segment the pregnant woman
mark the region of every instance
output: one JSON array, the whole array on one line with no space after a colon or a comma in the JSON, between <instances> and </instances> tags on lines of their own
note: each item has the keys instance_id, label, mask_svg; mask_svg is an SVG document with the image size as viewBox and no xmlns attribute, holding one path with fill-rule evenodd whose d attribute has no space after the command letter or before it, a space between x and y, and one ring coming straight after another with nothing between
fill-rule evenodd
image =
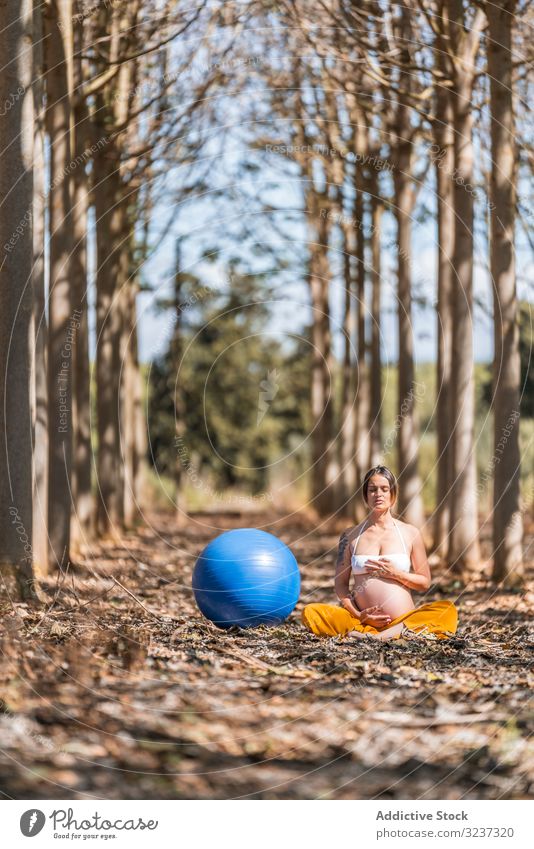
<instances>
[{"instance_id":1,"label":"pregnant woman","mask_svg":"<svg viewBox=\"0 0 534 849\"><path fill-rule=\"evenodd\" d=\"M335 579L335 590L341 605L310 604L305 607L302 616L305 626L318 636L348 635L360 638L366 635L383 640L399 638L406 628L415 633L431 633L442 639L456 632L458 616L454 604L449 601L430 602L415 609L411 591L426 591L430 585L430 570L421 533L417 528L395 519L390 512L397 498L397 482L391 471L384 466L377 466L366 473L363 485L363 496L370 510L368 517L361 525L346 530L340 539ZM350 574L354 575L354 587L350 593Z\"/></svg>"}]
</instances>

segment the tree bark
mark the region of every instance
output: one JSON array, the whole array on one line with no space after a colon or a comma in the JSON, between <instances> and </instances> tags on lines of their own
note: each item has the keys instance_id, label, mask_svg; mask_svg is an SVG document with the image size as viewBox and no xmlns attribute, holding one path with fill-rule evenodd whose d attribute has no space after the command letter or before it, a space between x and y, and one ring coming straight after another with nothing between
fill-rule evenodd
<instances>
[{"instance_id":1,"label":"tree bark","mask_svg":"<svg viewBox=\"0 0 534 849\"><path fill-rule=\"evenodd\" d=\"M121 411L122 443L122 453L124 468L124 522L126 527L133 527L138 517L137 495L135 489L135 483L138 465L136 415L138 371L137 353L134 337L136 325L135 295L136 287L134 281L129 281L122 287L121 298L123 302L123 332L122 353L123 387Z\"/></svg>"},{"instance_id":2,"label":"tree bark","mask_svg":"<svg viewBox=\"0 0 534 849\"><path fill-rule=\"evenodd\" d=\"M503 0L485 5L489 25L488 66L490 84L492 169L490 186L491 210L491 270L494 298L494 357L493 370L494 452L493 537L494 560L493 579L511 584L518 582L523 572L522 551L523 525L520 498L520 473L519 420L521 374L514 243L517 174L516 170L517 154L515 139L512 27L517 0Z\"/></svg>"},{"instance_id":3,"label":"tree bark","mask_svg":"<svg viewBox=\"0 0 534 849\"><path fill-rule=\"evenodd\" d=\"M122 319L121 332L121 399L120 414L121 436L121 451L124 478L123 499L124 527L134 527L140 515L139 498L139 472L141 459L139 452L144 446L139 444L140 386L140 376L137 345L137 323L136 300L138 289L138 281L131 273L135 241L133 224L126 219L127 230L121 240L120 276L117 281ZM132 207L137 206L132 199Z\"/></svg>"},{"instance_id":4,"label":"tree bark","mask_svg":"<svg viewBox=\"0 0 534 849\"><path fill-rule=\"evenodd\" d=\"M411 216L412 212L411 189L409 173L411 155L409 150L400 152L394 178L395 190L395 211L397 224L398 321L398 393L397 410L398 432L397 437L399 477L400 481L398 510L405 520L419 528L423 528L424 520L421 492L422 488L417 466L417 458L419 447L419 432L416 399L419 393L415 380L411 286L412 253L411 248ZM401 149L405 146L405 142L399 142Z\"/></svg>"},{"instance_id":5,"label":"tree bark","mask_svg":"<svg viewBox=\"0 0 534 849\"><path fill-rule=\"evenodd\" d=\"M418 471L419 430L416 399L419 393L415 383L415 374L411 285L412 263L411 237L412 233L412 216L415 203L415 194L412 177L413 143L407 92L411 86L409 67L411 58L408 46L413 35L410 23L409 10L405 5L400 8L399 31L400 35L400 56L401 66L393 131L394 161L394 205L397 228L398 328L398 369L397 438L399 486L398 510L405 520L422 529L424 522L424 514L422 498L422 487Z\"/></svg>"},{"instance_id":6,"label":"tree bark","mask_svg":"<svg viewBox=\"0 0 534 849\"><path fill-rule=\"evenodd\" d=\"M370 194L371 218L371 233L370 237L371 245L371 319L370 394L370 409L369 413L370 443L369 468L381 463L383 450L381 417L382 401L381 325L381 220L383 208L379 193L377 175L374 171L371 177Z\"/></svg>"},{"instance_id":7,"label":"tree bark","mask_svg":"<svg viewBox=\"0 0 534 849\"><path fill-rule=\"evenodd\" d=\"M73 172L73 248L71 260L72 266L72 298L78 324L75 341L74 354L73 431L74 436L73 455L73 477L72 486L74 502L72 521L72 534L78 545L93 534L94 509L91 485L92 448L91 439L89 336L87 285L87 240L89 197L89 180L86 170L86 162L91 145L88 129L88 114L85 100L80 100L72 114L71 137L77 165ZM73 39L74 47L73 80L74 91L78 93L83 81L81 58L83 46L83 19L75 16Z\"/></svg>"},{"instance_id":8,"label":"tree bark","mask_svg":"<svg viewBox=\"0 0 534 849\"><path fill-rule=\"evenodd\" d=\"M32 268L33 244L32 219L33 187L32 165L34 132L33 119L32 66L32 0L3 0L2 5L2 24L0 30L0 104L9 105L9 111L0 118L0 195L2 199L0 209L0 435L0 576L10 592L13 575L20 595L24 599L35 599L32 547L32 452L31 367L33 325Z\"/></svg>"},{"instance_id":9,"label":"tree bark","mask_svg":"<svg viewBox=\"0 0 534 849\"><path fill-rule=\"evenodd\" d=\"M478 524L476 489L476 462L474 436L474 375L472 315L473 311L473 237L474 213L472 189L473 179L473 145L472 138L473 120L471 103L474 78L474 57L468 52L464 16L464 8L461 0L449 0L449 16L451 23L451 42L454 53L460 59L455 65L451 90L455 126L454 147L455 166L453 187L455 222L453 262L453 330L451 395L452 455L450 489L451 501L451 518L449 562L456 572L467 572L479 563Z\"/></svg>"},{"instance_id":10,"label":"tree bark","mask_svg":"<svg viewBox=\"0 0 534 849\"><path fill-rule=\"evenodd\" d=\"M93 120L96 140L95 145L93 197L95 206L97 259L96 286L97 339L96 362L97 424L98 439L96 524L99 534L119 536L124 524L124 468L121 458L121 344L124 318L121 313L121 286L128 278L130 231L128 213L128 199L125 194L121 170L121 156L125 137L116 134L116 128L127 121L131 104L132 62L122 64L117 77L96 97L96 108ZM118 6L105 9L102 15L102 35L110 37L106 48L110 61L118 61L121 48L120 32L131 33L131 8Z\"/></svg>"},{"instance_id":11,"label":"tree bark","mask_svg":"<svg viewBox=\"0 0 534 849\"><path fill-rule=\"evenodd\" d=\"M454 270L453 263L455 222L452 174L454 169L454 129L451 99L448 90L442 86L438 86L436 100L437 119L434 126L435 149L432 157L435 165L436 183L438 255L437 341L437 482L433 548L443 558L447 557L449 543L451 483L450 475L452 459L451 382L452 356L453 317L454 306L452 298ZM443 60L438 59L439 66L443 69Z\"/></svg>"},{"instance_id":12,"label":"tree bark","mask_svg":"<svg viewBox=\"0 0 534 849\"><path fill-rule=\"evenodd\" d=\"M49 452L48 505L49 562L63 571L67 567L70 556L71 473L72 469L72 359L73 343L76 331L76 322L72 315L71 294L71 254L73 242L70 171L72 164L70 137L69 34L71 30L72 10L70 0L52 0L47 9L47 36L46 40L47 92L46 124L50 145L50 179L49 204L50 248L48 379L49 417Z\"/></svg>"},{"instance_id":13,"label":"tree bark","mask_svg":"<svg viewBox=\"0 0 534 849\"><path fill-rule=\"evenodd\" d=\"M119 278L122 248L120 242L125 229L125 212L118 172L118 158L113 149L106 146L96 153L94 162L95 170L94 200L96 221L97 264L96 281L97 294L96 305L97 319L96 374L98 449L97 462L97 496L96 525L99 534L120 533L124 520L123 469L121 461L120 430L120 358L121 318L116 283Z\"/></svg>"},{"instance_id":14,"label":"tree bark","mask_svg":"<svg viewBox=\"0 0 534 849\"><path fill-rule=\"evenodd\" d=\"M312 500L315 508L322 516L332 512L335 471L331 464L333 450L332 441L333 419L333 364L331 340L329 296L330 274L328 255L329 234L330 230L327 214L329 206L326 196L321 204L320 197L313 187L307 191L308 223L310 234L308 283L310 288L312 309L312 359L311 382L312 444Z\"/></svg>"},{"instance_id":15,"label":"tree bark","mask_svg":"<svg viewBox=\"0 0 534 849\"><path fill-rule=\"evenodd\" d=\"M134 376L135 381L134 390L135 464L133 470L133 489L136 505L136 515L140 514L143 507L142 497L143 493L143 484L147 469L148 439L146 421L146 413L144 407L143 378L140 366L138 352L137 313L132 332L132 341L131 345L133 362L135 367ZM133 291L134 297L137 291L137 285Z\"/></svg>"},{"instance_id":16,"label":"tree bark","mask_svg":"<svg viewBox=\"0 0 534 849\"><path fill-rule=\"evenodd\" d=\"M311 443L311 503L319 515L326 515L335 511L338 492L338 485L336 481L338 463L333 438L334 413L333 408L333 361L331 337L329 295L330 283L329 256L331 201L328 195L328 176L325 167L317 185L317 172L321 167L321 161L313 156L299 157L304 185L304 211L308 237L307 281L311 299L311 326L310 331L312 350L310 379ZM303 84L302 69L298 55L293 56L293 83L295 87L295 111L297 119L293 126L293 137L300 150L312 151L313 140L302 117L308 113L302 96Z\"/></svg>"},{"instance_id":17,"label":"tree bark","mask_svg":"<svg viewBox=\"0 0 534 849\"><path fill-rule=\"evenodd\" d=\"M355 452L356 422L356 404L354 383L355 371L355 305L354 278L355 232L350 216L342 220L344 293L343 324L344 349L343 356L341 413L342 417L340 428L340 464L342 488L341 513L349 518L353 518L356 492L358 483Z\"/></svg>"},{"instance_id":18,"label":"tree bark","mask_svg":"<svg viewBox=\"0 0 534 849\"><path fill-rule=\"evenodd\" d=\"M356 405L356 438L355 453L358 479L357 488L361 487L368 465L370 446L369 418L370 414L370 389L367 351L366 302L365 236L364 231L364 176L362 172L362 166L357 163L355 168L354 183L355 200L354 205L354 215L356 231L355 278L356 298L357 348ZM363 159L367 154L368 146L367 131L363 131L359 128L356 133L356 151ZM363 519L365 510L362 499L358 498L356 502L356 518ZM364 118L360 115L359 122L360 128Z\"/></svg>"},{"instance_id":19,"label":"tree bark","mask_svg":"<svg viewBox=\"0 0 534 849\"><path fill-rule=\"evenodd\" d=\"M34 351L32 360L33 370L32 386L33 396L33 544L34 569L37 576L45 575L48 570L48 414L47 359L48 336L45 303L45 271L44 267L45 233L45 180L46 176L45 151L44 61L43 54L43 10L41 0L33 0L33 84L35 121L33 163L33 256L32 279L34 306L33 322Z\"/></svg>"},{"instance_id":20,"label":"tree bark","mask_svg":"<svg viewBox=\"0 0 534 849\"><path fill-rule=\"evenodd\" d=\"M176 382L173 384L176 450L174 470L176 522L179 527L184 527L187 522L187 514L182 504L184 473L181 451L186 433L186 402L182 383L183 365L182 360L184 343L183 339L184 331L183 303L185 298L184 285L184 273L182 267L182 255L180 239L177 239L175 250L175 261L173 305L175 320L170 347L171 360L173 373L176 377Z\"/></svg>"}]
</instances>

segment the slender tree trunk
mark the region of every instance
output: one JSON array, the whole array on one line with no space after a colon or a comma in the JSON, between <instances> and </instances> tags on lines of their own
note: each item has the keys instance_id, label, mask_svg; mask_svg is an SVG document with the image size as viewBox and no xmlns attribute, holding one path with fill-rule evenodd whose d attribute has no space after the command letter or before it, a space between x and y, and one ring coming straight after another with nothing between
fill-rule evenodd
<instances>
[{"instance_id":1,"label":"slender tree trunk","mask_svg":"<svg viewBox=\"0 0 534 849\"><path fill-rule=\"evenodd\" d=\"M135 483L138 461L136 435L136 405L137 373L138 365L136 359L136 352L133 347L133 335L136 320L135 307L135 286L134 282L129 282L122 288L121 297L124 305L123 310L124 319L123 324L122 361L123 379L123 402L121 406L122 450L124 469L124 521L126 527L133 527L138 516L138 507L136 499Z\"/></svg>"},{"instance_id":2,"label":"slender tree trunk","mask_svg":"<svg viewBox=\"0 0 534 849\"><path fill-rule=\"evenodd\" d=\"M181 377L183 373L183 328L184 274L182 267L182 256L180 240L176 241L175 254L174 297L173 307L175 314L175 320L171 344L171 359L173 372L178 378L173 388L174 414L175 419L176 459L174 468L176 521L178 526L184 526L188 522L184 504L182 503L183 495L184 468L182 462L181 449L186 433L186 412L185 399Z\"/></svg>"},{"instance_id":3,"label":"slender tree trunk","mask_svg":"<svg viewBox=\"0 0 534 849\"><path fill-rule=\"evenodd\" d=\"M409 172L411 159L410 144L399 141L398 166L394 174L395 194L395 211L397 222L398 257L397 261L398 287L398 399L397 412L398 430L397 439L400 486L398 510L405 520L419 528L423 528L424 516L421 492L422 488L417 466L417 459L419 448L419 431L416 401L421 392L415 381L411 287L411 270L412 266L411 235L412 193Z\"/></svg>"},{"instance_id":4,"label":"slender tree trunk","mask_svg":"<svg viewBox=\"0 0 534 849\"><path fill-rule=\"evenodd\" d=\"M331 202L328 196L328 177L323 173L325 189L317 190L314 166L321 166L311 157L305 157L302 161L302 176L306 183L304 194L304 205L308 236L308 259L307 278L311 299L311 341L312 347L310 385L311 431L311 502L319 515L326 515L336 510L336 488L337 456L332 442L333 434L333 362L331 338L329 296L330 272L328 252L330 236L330 224ZM307 131L306 122L300 119L307 112L301 94L302 79L299 58L295 55L293 72L296 89L296 114L300 117L293 126L295 142L303 149L311 150L312 140Z\"/></svg>"},{"instance_id":5,"label":"slender tree trunk","mask_svg":"<svg viewBox=\"0 0 534 849\"><path fill-rule=\"evenodd\" d=\"M96 135L96 145L100 145L95 153L93 193L96 221L97 266L96 279L97 346L96 355L97 428L98 435L96 523L99 534L119 536L124 524L124 468L121 459L121 426L120 419L121 393L121 341L123 329L120 292L121 285L128 277L127 263L130 238L127 200L125 196L120 168L122 140L114 134L115 127L127 118L131 92L130 87L133 62L122 64L117 79L96 98L96 110L93 122ZM106 47L110 61L117 61L120 44L119 33L129 31L129 8L120 6L104 9L101 32L109 40Z\"/></svg>"},{"instance_id":6,"label":"slender tree trunk","mask_svg":"<svg viewBox=\"0 0 534 849\"><path fill-rule=\"evenodd\" d=\"M377 175L373 173L371 178L370 195L371 217L371 285L372 289L371 300L371 315L372 321L371 330L370 387L370 407L369 416L370 444L369 467L373 467L381 462L383 449L381 420L382 398L381 326L381 219L383 207L379 195Z\"/></svg>"},{"instance_id":7,"label":"slender tree trunk","mask_svg":"<svg viewBox=\"0 0 534 849\"><path fill-rule=\"evenodd\" d=\"M362 485L367 466L370 450L369 416L370 410L370 387L367 351L367 341L366 314L367 310L365 285L366 281L365 254L363 177L361 167L357 164L355 170L355 190L354 217L356 224L355 282L357 295L356 303L357 342L356 406L357 410L356 441L356 456L358 479L358 489ZM357 133L357 151L363 158L367 151L367 135L362 133ZM358 498L356 502L356 517L361 520L365 511L362 499ZM358 146L358 136L362 137Z\"/></svg>"},{"instance_id":8,"label":"slender tree trunk","mask_svg":"<svg viewBox=\"0 0 534 849\"><path fill-rule=\"evenodd\" d=\"M454 130L451 100L447 88L439 87L437 91L437 120L434 133L435 145L433 158L435 163L437 195L438 272L437 327L437 485L434 527L434 548L443 558L447 557L449 541L450 515L450 475L452 459L451 444L452 439L451 400L452 339L453 331L453 261L455 222L452 174L454 169Z\"/></svg>"},{"instance_id":9,"label":"slender tree trunk","mask_svg":"<svg viewBox=\"0 0 534 849\"><path fill-rule=\"evenodd\" d=\"M32 166L34 136L32 90L32 0L5 0L2 4L2 21L0 29L0 104L12 104L8 114L0 119L0 381L0 577L3 583L8 576L8 589L14 574L19 593L23 599L37 599L34 584L32 548L32 456L31 365L33 324L32 269L33 243L32 220L33 189Z\"/></svg>"},{"instance_id":10,"label":"slender tree trunk","mask_svg":"<svg viewBox=\"0 0 534 849\"><path fill-rule=\"evenodd\" d=\"M117 160L107 146L96 153L94 196L96 224L97 262L96 282L97 288L97 321L96 376L98 434L97 475L97 531L101 534L120 533L123 523L123 467L121 461L120 432L120 360L121 316L116 284L120 276L120 266L122 250L120 240L125 228L126 216L119 178Z\"/></svg>"},{"instance_id":11,"label":"slender tree trunk","mask_svg":"<svg viewBox=\"0 0 534 849\"><path fill-rule=\"evenodd\" d=\"M128 228L122 239L122 251L118 284L122 318L121 359L121 404L120 413L121 435L121 450L124 473L123 500L124 523L126 527L134 527L139 516L138 492L136 492L136 482L138 478L139 459L137 438L138 434L137 416L138 410L139 366L137 355L137 338L136 334L137 320L136 309L137 281L129 276L133 260L134 238L133 227L126 221Z\"/></svg>"},{"instance_id":12,"label":"slender tree trunk","mask_svg":"<svg viewBox=\"0 0 534 849\"><path fill-rule=\"evenodd\" d=\"M72 463L72 354L76 323L72 315L71 294L71 254L73 242L70 169L71 163L68 51L72 17L70 1L66 0L53 0L47 8L47 98L46 123L50 144L50 180L49 205L50 249L48 380L49 415L49 452L48 505L49 561L63 571L69 562L70 550L71 477Z\"/></svg>"},{"instance_id":13,"label":"slender tree trunk","mask_svg":"<svg viewBox=\"0 0 534 849\"><path fill-rule=\"evenodd\" d=\"M139 283L135 282L132 289L133 309L133 320L131 342L131 351L134 383L133 388L133 415L135 450L134 455L135 459L132 471L133 493L134 494L136 519L141 515L143 504L143 485L147 467L148 440L146 422L146 413L144 407L143 378L138 355L138 338L137 331L138 323L136 307L136 298ZM187 518L184 512L184 525Z\"/></svg>"},{"instance_id":14,"label":"slender tree trunk","mask_svg":"<svg viewBox=\"0 0 534 849\"><path fill-rule=\"evenodd\" d=\"M34 567L37 576L45 575L48 569L48 428L47 351L48 340L45 298L44 250L45 246L45 185L46 169L44 152L45 148L45 125L43 38L43 0L33 0L33 81L35 125L33 163L34 190L33 195L33 258L32 279L34 302L34 346L32 387L33 393L33 444L33 544Z\"/></svg>"},{"instance_id":15,"label":"slender tree trunk","mask_svg":"<svg viewBox=\"0 0 534 849\"><path fill-rule=\"evenodd\" d=\"M334 483L331 464L332 447L333 411L332 359L329 298L330 271L328 256L329 232L330 228L326 212L329 208L328 201L324 198L321 206L319 198L311 188L306 195L314 197L308 209L308 220L311 232L309 271L308 277L311 295L312 311L312 344L313 348L311 382L312 442L312 491L313 505L320 514L327 514L332 511L333 504L332 500Z\"/></svg>"},{"instance_id":16,"label":"slender tree trunk","mask_svg":"<svg viewBox=\"0 0 534 849\"><path fill-rule=\"evenodd\" d=\"M474 404L473 315L473 195L468 189L473 184L472 95L474 76L474 60L465 53L464 9L461 0L450 0L451 40L454 53L464 60L456 65L451 93L454 115L455 140L454 145L455 169L453 193L454 197L455 226L453 264L453 332L451 398L451 418L453 430L450 490L451 498L451 520L449 562L456 572L468 571L479 563L477 499L476 494L476 462L474 436L475 409Z\"/></svg>"},{"instance_id":17,"label":"slender tree trunk","mask_svg":"<svg viewBox=\"0 0 534 849\"><path fill-rule=\"evenodd\" d=\"M355 246L354 273L356 300L357 358L357 372L355 376L355 392L356 418L354 451L355 455L357 480L357 490L361 487L367 467L370 450L369 418L371 405L367 343L366 314L367 310L366 297L365 239L364 226L364 194L366 183L363 167L363 163L368 154L369 146L369 138L366 117L356 99L351 112L351 122L354 128L354 152L357 157L353 173ZM358 496L355 501L355 516L357 521L363 520L365 513L365 507L362 499ZM358 86L363 86L363 77L358 73Z\"/></svg>"},{"instance_id":18,"label":"slender tree trunk","mask_svg":"<svg viewBox=\"0 0 534 849\"><path fill-rule=\"evenodd\" d=\"M341 514L352 518L354 514L355 495L358 483L354 449L356 428L356 400L354 396L355 358L354 342L355 338L355 312L354 273L353 268L355 248L355 232L349 218L343 218L341 227L343 240L344 305L343 318L344 350L343 355L341 420L340 431L340 461L342 488Z\"/></svg>"},{"instance_id":19,"label":"slender tree trunk","mask_svg":"<svg viewBox=\"0 0 534 849\"><path fill-rule=\"evenodd\" d=\"M494 358L493 375L494 397L494 484L493 515L494 579L512 584L519 580L523 572L522 553L523 526L520 502L520 475L519 418L521 376L514 243L517 173L516 168L517 157L513 100L513 73L512 28L517 0L502 0L494 4L486 4L486 12L489 24L488 67L490 82L492 169L491 174L491 267L494 296Z\"/></svg>"},{"instance_id":20,"label":"slender tree trunk","mask_svg":"<svg viewBox=\"0 0 534 849\"><path fill-rule=\"evenodd\" d=\"M394 176L395 212L397 227L398 327L398 399L397 414L398 428L397 439L399 476L400 480L398 510L406 521L420 528L424 526L424 514L422 498L422 486L418 471L419 430L416 400L419 394L415 379L411 286L412 258L411 240L412 232L411 216L416 202L412 177L413 145L410 112L406 92L411 86L411 77L408 68L411 61L409 44L413 34L410 22L410 13L407 6L400 6L400 58L402 65L394 130L395 164Z\"/></svg>"},{"instance_id":21,"label":"slender tree trunk","mask_svg":"<svg viewBox=\"0 0 534 849\"><path fill-rule=\"evenodd\" d=\"M73 494L74 500L73 533L78 544L92 535L94 508L91 485L91 465L92 461L90 393L89 334L87 287L87 239L88 189L83 180L76 180L74 195L74 240L75 248L72 255L73 276L72 280L73 314L77 321L77 326L74 351L74 383L73 416L74 441L73 454Z\"/></svg>"},{"instance_id":22,"label":"slender tree trunk","mask_svg":"<svg viewBox=\"0 0 534 849\"><path fill-rule=\"evenodd\" d=\"M82 100L76 107L72 116L71 137L77 165L73 172L73 248L71 260L72 266L72 298L78 324L74 347L73 444L73 477L72 486L74 501L74 509L72 519L72 534L78 544L91 535L93 529L94 509L91 487L91 468L92 462L90 392L89 333L87 289L87 241L89 194L89 183L85 165L89 144L87 107ZM76 93L83 82L81 60L83 45L83 19L74 16L74 43L73 86Z\"/></svg>"},{"instance_id":23,"label":"slender tree trunk","mask_svg":"<svg viewBox=\"0 0 534 849\"><path fill-rule=\"evenodd\" d=\"M138 350L137 321L135 322L132 335L132 352L135 365L135 378L134 397L136 462L133 475L133 485L137 511L143 508L142 498L144 478L147 468L148 438L146 424L146 412L144 406L143 379L139 361Z\"/></svg>"}]
</instances>

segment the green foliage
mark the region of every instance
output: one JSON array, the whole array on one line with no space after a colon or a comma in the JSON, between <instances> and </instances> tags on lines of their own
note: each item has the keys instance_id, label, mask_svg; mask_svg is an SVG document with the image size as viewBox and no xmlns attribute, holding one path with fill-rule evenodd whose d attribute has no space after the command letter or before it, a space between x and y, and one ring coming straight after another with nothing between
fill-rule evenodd
<instances>
[{"instance_id":1,"label":"green foliage","mask_svg":"<svg viewBox=\"0 0 534 849\"><path fill-rule=\"evenodd\" d=\"M273 311L261 276L237 274L235 265L231 273L231 286L224 290L211 288L190 274L178 277L174 300L161 305L167 310L174 309L175 328L167 350L149 369L148 384L149 397L150 459L167 492L178 485L190 504L201 508L211 495L230 489L253 495L286 486L285 495L295 503L305 500L309 454L310 411L309 402L310 350L305 331L297 340L276 332ZM417 406L420 424L419 465L426 510L433 510L437 478L436 457L436 364L423 362L416 367ZM492 481L486 475L492 452L491 365L478 362L475 366L476 445L478 477L486 483L479 500L482 511L490 508ZM532 342L529 304L521 304L521 352L525 387L521 408L522 489L525 505L533 502L533 479L528 470L534 466L531 429L534 381L529 356ZM396 418L398 402L396 365L383 368L382 426L384 443L391 446L384 460L397 472ZM336 365L333 378L337 396L340 389L341 365Z\"/></svg>"},{"instance_id":2,"label":"green foliage","mask_svg":"<svg viewBox=\"0 0 534 849\"><path fill-rule=\"evenodd\" d=\"M250 275L237 275L233 272L231 290L223 292L213 290L190 278L180 282L181 307L177 311L173 337L167 351L151 368L149 414L151 459L158 472L173 477L197 475L204 489L240 488L254 494L268 489L271 471L305 438L309 388L309 346L281 335L274 330L270 308L260 293L260 280Z\"/></svg>"}]
</instances>

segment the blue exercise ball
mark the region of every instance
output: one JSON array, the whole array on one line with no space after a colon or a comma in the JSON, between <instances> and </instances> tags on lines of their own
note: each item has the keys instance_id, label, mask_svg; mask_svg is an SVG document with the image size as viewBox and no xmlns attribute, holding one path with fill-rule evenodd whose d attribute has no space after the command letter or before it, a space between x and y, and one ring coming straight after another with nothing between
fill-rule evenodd
<instances>
[{"instance_id":1,"label":"blue exercise ball","mask_svg":"<svg viewBox=\"0 0 534 849\"><path fill-rule=\"evenodd\" d=\"M193 590L197 604L203 615L219 627L228 628L234 625L248 627L279 624L287 618L297 603L300 591L300 575L296 559L288 547L272 534L253 528L229 530L210 542L199 556L193 572Z\"/></svg>"}]
</instances>

